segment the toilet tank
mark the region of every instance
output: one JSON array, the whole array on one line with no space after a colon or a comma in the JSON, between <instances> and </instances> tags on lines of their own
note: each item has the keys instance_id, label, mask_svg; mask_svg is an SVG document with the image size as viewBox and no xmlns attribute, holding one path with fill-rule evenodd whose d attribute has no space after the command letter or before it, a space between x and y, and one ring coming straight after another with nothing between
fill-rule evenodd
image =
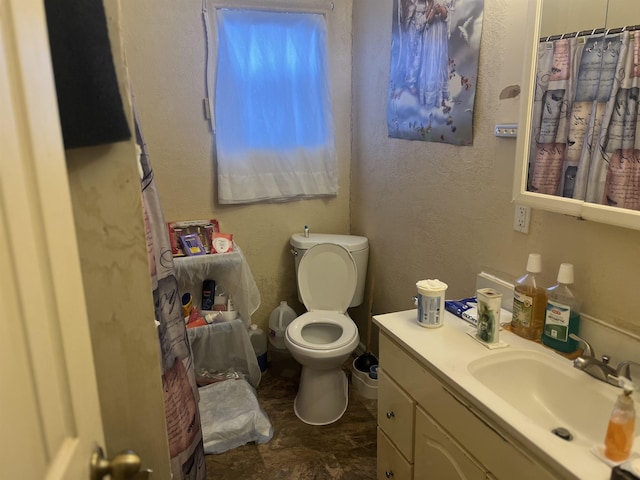
<instances>
[{"instance_id":1,"label":"toilet tank","mask_svg":"<svg viewBox=\"0 0 640 480\"><path fill-rule=\"evenodd\" d=\"M307 237L300 233L292 234L290 242L295 254L295 260L296 276L300 260L304 254L311 246L322 243L328 243L337 244L348 250L356 263L357 279L356 291L349 307L354 307L359 305L363 302L366 279L369 248L367 237L359 236L334 234L312 233ZM303 302L298 289L298 298L301 303Z\"/></svg>"}]
</instances>

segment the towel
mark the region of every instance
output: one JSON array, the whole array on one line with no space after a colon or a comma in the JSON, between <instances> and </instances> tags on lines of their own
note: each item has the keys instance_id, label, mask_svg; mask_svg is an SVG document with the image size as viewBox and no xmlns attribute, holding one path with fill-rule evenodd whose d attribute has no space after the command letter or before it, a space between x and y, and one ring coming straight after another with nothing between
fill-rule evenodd
<instances>
[{"instance_id":1,"label":"towel","mask_svg":"<svg viewBox=\"0 0 640 480\"><path fill-rule=\"evenodd\" d=\"M45 0L45 5L52 59L64 145L66 149L112 143L129 139L131 135L123 107L113 62L104 8L101 0Z\"/></svg>"}]
</instances>

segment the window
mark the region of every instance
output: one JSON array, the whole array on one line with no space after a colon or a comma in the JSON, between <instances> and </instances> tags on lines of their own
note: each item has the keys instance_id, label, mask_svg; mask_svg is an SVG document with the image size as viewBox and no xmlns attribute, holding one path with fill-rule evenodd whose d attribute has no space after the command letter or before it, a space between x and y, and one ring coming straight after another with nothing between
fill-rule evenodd
<instances>
[{"instance_id":1,"label":"window","mask_svg":"<svg viewBox=\"0 0 640 480\"><path fill-rule=\"evenodd\" d=\"M218 198L221 203L243 203L336 195L338 174L328 77L325 16L314 13L291 13L251 10L215 9L215 22L217 33L217 60L215 78L215 124L218 170Z\"/></svg>"}]
</instances>

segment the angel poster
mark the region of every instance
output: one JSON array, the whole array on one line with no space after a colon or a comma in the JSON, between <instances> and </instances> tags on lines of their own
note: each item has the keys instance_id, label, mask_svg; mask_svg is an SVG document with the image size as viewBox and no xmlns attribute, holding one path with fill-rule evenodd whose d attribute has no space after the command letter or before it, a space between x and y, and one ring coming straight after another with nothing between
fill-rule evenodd
<instances>
[{"instance_id":1,"label":"angel poster","mask_svg":"<svg viewBox=\"0 0 640 480\"><path fill-rule=\"evenodd\" d=\"M482 24L484 0L394 0L389 90L387 108L388 135L393 138L439 142L460 145L472 145L473 112L478 71L478 62Z\"/></svg>"}]
</instances>

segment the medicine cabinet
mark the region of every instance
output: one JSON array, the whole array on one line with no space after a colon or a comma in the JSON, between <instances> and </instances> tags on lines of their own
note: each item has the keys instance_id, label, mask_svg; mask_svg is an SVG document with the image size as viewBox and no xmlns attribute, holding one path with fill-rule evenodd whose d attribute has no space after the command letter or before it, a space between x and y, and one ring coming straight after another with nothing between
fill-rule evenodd
<instances>
[{"instance_id":1,"label":"medicine cabinet","mask_svg":"<svg viewBox=\"0 0 640 480\"><path fill-rule=\"evenodd\" d=\"M583 219L640 230L640 124L638 120L640 81L640 13L636 0L529 0L528 27L514 182L514 202L535 208L574 216Z\"/></svg>"}]
</instances>

